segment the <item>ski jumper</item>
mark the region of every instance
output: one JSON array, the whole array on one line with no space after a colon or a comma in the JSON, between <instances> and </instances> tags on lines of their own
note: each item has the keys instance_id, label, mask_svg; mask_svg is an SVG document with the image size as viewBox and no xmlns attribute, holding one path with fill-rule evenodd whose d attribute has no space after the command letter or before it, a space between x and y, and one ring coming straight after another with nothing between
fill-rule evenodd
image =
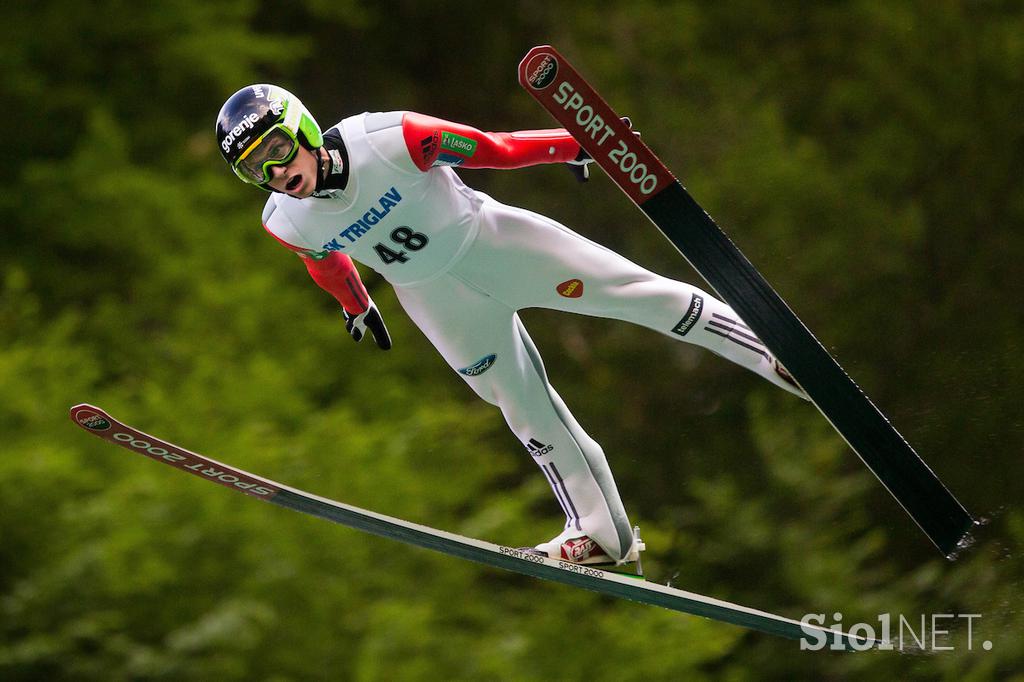
<instances>
[{"instance_id":1,"label":"ski jumper","mask_svg":"<svg viewBox=\"0 0 1024 682\"><path fill-rule=\"evenodd\" d=\"M332 161L327 180L314 196L303 200L275 192L267 202L263 218L265 230L302 257L313 279L354 315L365 311L369 300L351 260L370 266L392 284L402 307L461 378L484 400L499 407L508 425L546 477L567 520L557 540L589 535L614 559L623 560L634 543L631 527L601 446L587 435L549 382L540 356L516 311L539 307L627 321L708 349L800 396L801 390L788 382L767 348L726 304L698 288L656 275L546 217L499 202L464 185L451 167L510 168L575 160L580 147L565 130L492 133L410 112L364 113L344 119L325 134L324 146Z\"/></svg>"}]
</instances>

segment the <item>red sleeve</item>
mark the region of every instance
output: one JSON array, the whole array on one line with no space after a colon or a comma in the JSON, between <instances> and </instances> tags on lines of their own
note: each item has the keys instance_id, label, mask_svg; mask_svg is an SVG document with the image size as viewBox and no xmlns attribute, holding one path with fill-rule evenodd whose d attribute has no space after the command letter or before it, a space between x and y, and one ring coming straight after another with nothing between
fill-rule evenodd
<instances>
[{"instance_id":1,"label":"red sleeve","mask_svg":"<svg viewBox=\"0 0 1024 682\"><path fill-rule=\"evenodd\" d=\"M369 303L369 296L354 264L350 257L335 251L325 255L313 253L285 242L267 229L268 233L287 248L299 254L310 275L319 286L336 298L348 314L357 315L367 310Z\"/></svg>"},{"instance_id":2,"label":"red sleeve","mask_svg":"<svg viewBox=\"0 0 1024 682\"><path fill-rule=\"evenodd\" d=\"M350 257L337 252L332 252L326 257L317 260L303 255L302 259L310 275L319 286L335 297L345 310L352 315L357 315L368 310L369 296Z\"/></svg>"},{"instance_id":3,"label":"red sleeve","mask_svg":"<svg viewBox=\"0 0 1024 682\"><path fill-rule=\"evenodd\" d=\"M545 163L559 163L574 160L580 151L580 146L565 129L523 131L508 133L483 132L473 127L415 113L409 112L403 115L403 134L411 158L419 169L425 171L434 166L459 166L469 168L511 169Z\"/></svg>"}]
</instances>

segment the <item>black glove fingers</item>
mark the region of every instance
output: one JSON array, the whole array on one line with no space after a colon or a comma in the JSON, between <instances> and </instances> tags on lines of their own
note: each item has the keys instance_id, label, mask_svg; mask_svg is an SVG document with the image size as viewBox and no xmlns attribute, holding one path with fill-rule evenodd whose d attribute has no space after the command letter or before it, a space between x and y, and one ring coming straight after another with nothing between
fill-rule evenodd
<instances>
[{"instance_id":1,"label":"black glove fingers","mask_svg":"<svg viewBox=\"0 0 1024 682\"><path fill-rule=\"evenodd\" d=\"M368 311L365 320L366 326L370 331L378 347L383 350L389 350L392 345L390 336L382 317L375 306Z\"/></svg>"}]
</instances>

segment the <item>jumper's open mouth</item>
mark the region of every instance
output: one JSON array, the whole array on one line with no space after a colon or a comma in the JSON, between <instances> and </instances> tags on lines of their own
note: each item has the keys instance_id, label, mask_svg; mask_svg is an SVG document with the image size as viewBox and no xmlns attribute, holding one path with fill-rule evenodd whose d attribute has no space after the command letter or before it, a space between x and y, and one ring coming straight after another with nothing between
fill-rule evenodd
<instances>
[{"instance_id":1,"label":"jumper's open mouth","mask_svg":"<svg viewBox=\"0 0 1024 682\"><path fill-rule=\"evenodd\" d=\"M293 191L298 188L302 181L302 175L298 175L290 179L286 186L286 191Z\"/></svg>"}]
</instances>

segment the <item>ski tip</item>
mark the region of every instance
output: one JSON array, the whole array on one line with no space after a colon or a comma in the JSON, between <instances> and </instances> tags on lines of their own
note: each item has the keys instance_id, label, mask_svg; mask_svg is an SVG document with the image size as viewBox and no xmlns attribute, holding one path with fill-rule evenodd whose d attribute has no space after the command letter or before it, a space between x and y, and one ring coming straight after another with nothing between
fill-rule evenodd
<instances>
[{"instance_id":1,"label":"ski tip","mask_svg":"<svg viewBox=\"0 0 1024 682\"><path fill-rule=\"evenodd\" d=\"M526 57L528 57L540 51L544 51L557 52L553 46L549 44L544 44L535 46L527 52Z\"/></svg>"}]
</instances>

